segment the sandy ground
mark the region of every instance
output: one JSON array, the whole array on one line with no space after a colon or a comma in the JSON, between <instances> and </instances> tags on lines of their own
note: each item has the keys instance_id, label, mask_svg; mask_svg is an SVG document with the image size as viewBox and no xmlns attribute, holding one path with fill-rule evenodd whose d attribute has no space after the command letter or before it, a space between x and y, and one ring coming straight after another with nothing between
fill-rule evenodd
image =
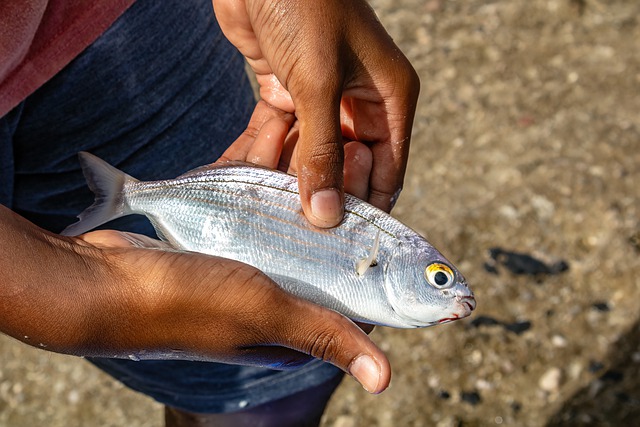
<instances>
[{"instance_id":1,"label":"sandy ground","mask_svg":"<svg viewBox=\"0 0 640 427\"><path fill-rule=\"evenodd\" d=\"M479 307L470 319L432 328L404 331L378 328L372 336L388 354L395 372L392 386L380 396L370 396L351 380L345 381L331 402L322 425L340 427L371 426L481 426L630 425L640 421L640 158L640 3L634 0L377 0L372 2L384 24L418 70L423 86L414 131L412 154L404 191L394 215L425 235L462 270L476 293ZM51 354L0 336L0 426L162 426L160 406L112 381L81 359ZM493 248L525 254L549 265L562 262L569 268L531 274L532 261L526 262L522 271L509 267L526 257L490 256Z\"/></svg>"}]
</instances>

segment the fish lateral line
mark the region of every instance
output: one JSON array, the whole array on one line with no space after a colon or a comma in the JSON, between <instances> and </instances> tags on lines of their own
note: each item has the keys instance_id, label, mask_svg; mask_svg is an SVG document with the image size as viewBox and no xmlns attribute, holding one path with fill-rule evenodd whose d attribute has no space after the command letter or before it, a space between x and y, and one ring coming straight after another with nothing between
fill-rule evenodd
<instances>
[{"instance_id":1,"label":"fish lateral line","mask_svg":"<svg viewBox=\"0 0 640 427\"><path fill-rule=\"evenodd\" d=\"M364 216L357 212L353 210L345 209L345 214L350 214L360 218L365 221L367 222L376 228L378 233L382 232L386 234L393 239L398 239L397 235L383 228L377 223L372 219ZM351 196L354 197L356 196Z\"/></svg>"},{"instance_id":2,"label":"fish lateral line","mask_svg":"<svg viewBox=\"0 0 640 427\"><path fill-rule=\"evenodd\" d=\"M213 183L228 184L226 183L253 185L280 191L291 194L299 195L300 193L297 191L271 185L260 182L250 181L238 179L218 178L206 180ZM379 233L381 231L396 240L397 236L391 232L381 227L376 222L376 221L350 209L345 209L345 214L350 214L362 219L377 228ZM167 184L166 187L177 186L185 186L193 183L193 181L184 181L171 182L171 184ZM164 187L163 181L154 181ZM295 178L292 174L287 176ZM184 176L181 176L175 179L180 179ZM183 178L187 178L190 176L188 175ZM356 196L350 195L352 197L357 198ZM285 172L279 172L283 174Z\"/></svg>"},{"instance_id":3,"label":"fish lateral line","mask_svg":"<svg viewBox=\"0 0 640 427\"><path fill-rule=\"evenodd\" d=\"M255 182L237 179L215 178L207 177L208 179L200 181L196 180L189 180L190 176L180 176L174 181L165 185L167 188L171 187L186 186L191 185L195 182L200 182L222 184L232 183L237 184L243 184L267 188L297 195L299 192L276 186L263 183L264 182ZM156 182L163 186L164 181L173 181L171 180L165 180ZM148 181L145 183L149 183L153 181Z\"/></svg>"}]
</instances>

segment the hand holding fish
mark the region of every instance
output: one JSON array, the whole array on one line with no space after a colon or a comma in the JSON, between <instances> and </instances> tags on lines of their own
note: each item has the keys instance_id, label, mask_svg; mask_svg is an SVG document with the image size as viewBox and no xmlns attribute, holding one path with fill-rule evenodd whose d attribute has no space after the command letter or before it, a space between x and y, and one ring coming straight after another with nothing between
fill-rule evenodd
<instances>
[{"instance_id":1,"label":"hand holding fish","mask_svg":"<svg viewBox=\"0 0 640 427\"><path fill-rule=\"evenodd\" d=\"M165 243L139 235L108 230L97 231L71 238L51 234L35 226L0 205L0 231L6 244L0 245L0 265L7 273L0 288L0 330L26 343L53 351L77 355L145 359L170 358L214 361L286 368L299 365L315 357L327 360L356 377L369 392L381 392L389 385L390 367L385 356L356 325L342 315L290 295L255 268L232 260L200 254L169 250Z\"/></svg>"},{"instance_id":2,"label":"hand holding fish","mask_svg":"<svg viewBox=\"0 0 640 427\"><path fill-rule=\"evenodd\" d=\"M293 121L293 115L271 107L263 101L259 101L246 130L225 152L216 163L225 163L231 161L239 161L251 163L271 169L277 169L292 175L298 175L294 154L298 140L297 128L291 128ZM358 141L350 141L345 143L343 148L344 154L343 166L344 188L346 192L363 200L367 200L369 195L369 180L373 164L373 157L370 147Z\"/></svg>"},{"instance_id":3,"label":"hand holding fish","mask_svg":"<svg viewBox=\"0 0 640 427\"><path fill-rule=\"evenodd\" d=\"M258 104L247 132L241 138L246 153L254 142L259 148L268 139L282 141L292 126L299 134L299 140L292 155L291 164L298 172L300 196L305 213L311 222L317 226L332 227L341 221L344 211L343 140L358 141L367 145L372 155L372 165L367 182L368 194L366 200L385 211L390 210L402 185L407 159L410 135L420 83L414 70L383 28L372 10L364 0L342 2L337 0L323 1L309 0L293 2L278 0L214 0L214 9L221 27L228 38L245 56L257 77L263 102Z\"/></svg>"}]
</instances>

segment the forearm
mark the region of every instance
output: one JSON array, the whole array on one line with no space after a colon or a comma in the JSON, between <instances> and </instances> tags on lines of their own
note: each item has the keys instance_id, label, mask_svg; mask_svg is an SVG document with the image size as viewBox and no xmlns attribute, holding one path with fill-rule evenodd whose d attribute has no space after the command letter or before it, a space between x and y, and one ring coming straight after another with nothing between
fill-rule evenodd
<instances>
[{"instance_id":1,"label":"forearm","mask_svg":"<svg viewBox=\"0 0 640 427\"><path fill-rule=\"evenodd\" d=\"M5 333L34 346L44 347L53 351L81 354L84 344L91 341L92 326L100 323L100 317L107 315L100 302L107 297L108 286L105 281L108 265L101 260L100 251L70 239L61 237L43 230L4 207L0 205L0 278L0 330Z\"/></svg>"}]
</instances>

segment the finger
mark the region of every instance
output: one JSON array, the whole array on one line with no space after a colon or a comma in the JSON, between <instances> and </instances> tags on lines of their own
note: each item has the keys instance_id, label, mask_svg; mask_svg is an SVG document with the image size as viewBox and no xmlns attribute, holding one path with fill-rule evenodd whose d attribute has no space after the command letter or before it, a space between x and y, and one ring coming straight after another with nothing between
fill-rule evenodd
<instances>
[{"instance_id":1,"label":"finger","mask_svg":"<svg viewBox=\"0 0 640 427\"><path fill-rule=\"evenodd\" d=\"M298 172L299 188L302 206L307 219L316 226L326 228L335 226L341 221L344 213L343 164L343 146L339 120L339 96L337 87L331 88L335 81L331 81L319 86L299 97L294 97L297 108L297 116L300 123L300 136L297 146L296 166Z\"/></svg>"},{"instance_id":2,"label":"finger","mask_svg":"<svg viewBox=\"0 0 640 427\"><path fill-rule=\"evenodd\" d=\"M379 393L388 387L390 381L391 373L389 362L385 355L370 339L365 332L345 317L334 311L318 306L306 304L304 302L287 310L288 316L282 321L280 330L284 345L291 348L331 363L353 376L369 393ZM292 317L300 320L296 322L289 322Z\"/></svg>"},{"instance_id":3,"label":"finger","mask_svg":"<svg viewBox=\"0 0 640 427\"><path fill-rule=\"evenodd\" d=\"M407 134L398 139L393 139L389 141L380 142L372 145L371 149L373 154L373 163L370 182L369 197L368 202L373 205L389 213L397 201L401 191L407 166L410 138Z\"/></svg>"},{"instance_id":4,"label":"finger","mask_svg":"<svg viewBox=\"0 0 640 427\"><path fill-rule=\"evenodd\" d=\"M367 200L369 191L369 183L373 160L371 151L366 145L356 141L351 141L344 145L344 187L346 192L355 196L363 200ZM295 143L286 142L279 168L293 175L297 175L296 154L297 151ZM287 166L283 159L291 156L291 161ZM292 155L285 154L286 150L291 151ZM285 164L285 169L281 167Z\"/></svg>"},{"instance_id":5,"label":"finger","mask_svg":"<svg viewBox=\"0 0 640 427\"><path fill-rule=\"evenodd\" d=\"M263 125L248 152L246 157L246 161L259 165L273 169L277 168L285 139L289 129L289 123L278 116L269 120Z\"/></svg>"},{"instance_id":6,"label":"finger","mask_svg":"<svg viewBox=\"0 0 640 427\"><path fill-rule=\"evenodd\" d=\"M363 200L367 200L369 193L369 182L373 159L371 151L366 145L356 141L351 141L344 145L344 187L346 192L355 196Z\"/></svg>"},{"instance_id":7,"label":"finger","mask_svg":"<svg viewBox=\"0 0 640 427\"><path fill-rule=\"evenodd\" d=\"M383 122L387 130L379 133L379 135L389 135L374 142L371 147L374 159L370 182L369 203L389 212L396 202L402 187L408 159L411 133L420 84L417 75L402 55L398 62L405 62L405 66L395 71L393 96L388 97L384 104L383 109L386 113L386 118ZM368 117L374 117L371 113Z\"/></svg>"},{"instance_id":8,"label":"finger","mask_svg":"<svg viewBox=\"0 0 640 427\"><path fill-rule=\"evenodd\" d=\"M274 138L274 132L277 133L280 125L274 124L279 121L290 126L294 120L293 114L285 112L277 108L271 106L263 101L259 101L256 106L247 127L243 132L229 147L217 161L218 162L232 161L237 160L242 161L246 161L253 146L258 138L262 138L262 141ZM262 128L273 120L273 122L268 127L265 132L261 134ZM266 150L266 144L262 143L262 150Z\"/></svg>"},{"instance_id":9,"label":"finger","mask_svg":"<svg viewBox=\"0 0 640 427\"><path fill-rule=\"evenodd\" d=\"M299 137L299 122L295 121L288 134L285 140L279 163L278 169L293 175L297 175L296 158L297 152L296 148Z\"/></svg>"},{"instance_id":10,"label":"finger","mask_svg":"<svg viewBox=\"0 0 640 427\"><path fill-rule=\"evenodd\" d=\"M345 98L342 103L342 128L345 133L353 132L354 139L367 142L372 154L372 162L367 201L373 205L388 212L397 198L401 188L406 168L409 146L409 135L411 130L412 116L408 111L411 107L407 106L400 107L404 112L400 114L388 114L388 108L383 101L377 102L372 102L349 98ZM396 101L387 101L391 103Z\"/></svg>"}]
</instances>

